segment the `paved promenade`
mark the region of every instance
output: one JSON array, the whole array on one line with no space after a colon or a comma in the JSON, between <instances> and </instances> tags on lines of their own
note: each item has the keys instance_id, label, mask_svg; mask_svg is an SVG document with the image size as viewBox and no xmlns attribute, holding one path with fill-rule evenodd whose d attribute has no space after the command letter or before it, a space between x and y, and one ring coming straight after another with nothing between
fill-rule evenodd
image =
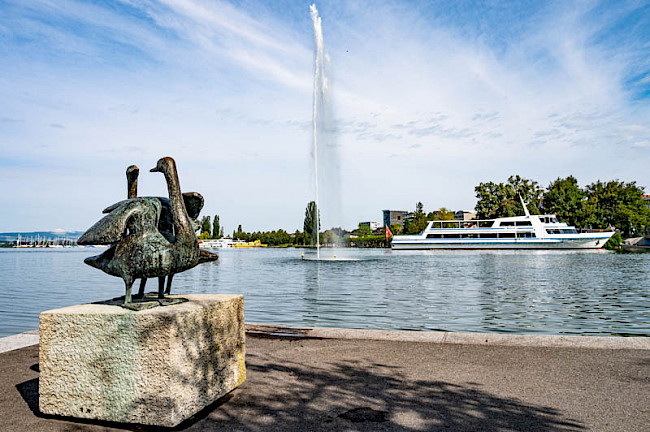
<instances>
[{"instance_id":1,"label":"paved promenade","mask_svg":"<svg viewBox=\"0 0 650 432\"><path fill-rule=\"evenodd\" d=\"M321 430L368 431L458 431L647 431L650 424L650 346L647 338L626 341L622 338L501 337L493 335L317 329L291 329L249 325L247 336L247 381L240 387L177 429L191 431L317 431ZM0 353L0 431L86 431L143 430L147 428L45 417L38 413L38 345Z\"/></svg>"}]
</instances>

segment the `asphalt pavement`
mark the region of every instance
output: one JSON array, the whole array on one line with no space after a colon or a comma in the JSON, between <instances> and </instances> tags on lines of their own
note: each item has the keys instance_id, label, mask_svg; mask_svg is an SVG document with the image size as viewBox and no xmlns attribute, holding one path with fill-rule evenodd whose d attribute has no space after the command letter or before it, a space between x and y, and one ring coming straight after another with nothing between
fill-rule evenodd
<instances>
[{"instance_id":1,"label":"asphalt pavement","mask_svg":"<svg viewBox=\"0 0 650 432\"><path fill-rule=\"evenodd\" d=\"M533 343L524 343L524 337L517 343L482 343L485 335L476 335L474 342L455 342L412 332L400 332L344 331L268 328L250 325L246 341L247 377L245 384L173 430L196 431L581 431L650 431L650 349L637 347L647 346L647 337L640 344L615 342L610 348L606 343L556 344L538 339ZM48 417L38 413L38 344L0 353L0 431L82 431L157 430L149 427Z\"/></svg>"}]
</instances>

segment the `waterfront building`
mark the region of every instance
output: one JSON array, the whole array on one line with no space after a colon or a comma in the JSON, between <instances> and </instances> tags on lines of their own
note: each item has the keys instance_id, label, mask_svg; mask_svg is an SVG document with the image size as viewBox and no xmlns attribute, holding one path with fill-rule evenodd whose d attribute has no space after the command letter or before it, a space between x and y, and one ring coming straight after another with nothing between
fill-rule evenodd
<instances>
[{"instance_id":1,"label":"waterfront building","mask_svg":"<svg viewBox=\"0 0 650 432\"><path fill-rule=\"evenodd\" d=\"M454 213L454 216L455 220L465 221L467 220L471 220L476 218L476 213L471 211L463 210L459 210Z\"/></svg>"},{"instance_id":2,"label":"waterfront building","mask_svg":"<svg viewBox=\"0 0 650 432\"><path fill-rule=\"evenodd\" d=\"M382 224L378 222L360 222L359 225L361 226L365 226L369 227L371 231L374 231L382 227Z\"/></svg>"},{"instance_id":3,"label":"waterfront building","mask_svg":"<svg viewBox=\"0 0 650 432\"><path fill-rule=\"evenodd\" d=\"M383 210L383 222L384 226L388 226L396 224L403 226L405 220L413 219L413 213L411 212L399 210Z\"/></svg>"}]
</instances>

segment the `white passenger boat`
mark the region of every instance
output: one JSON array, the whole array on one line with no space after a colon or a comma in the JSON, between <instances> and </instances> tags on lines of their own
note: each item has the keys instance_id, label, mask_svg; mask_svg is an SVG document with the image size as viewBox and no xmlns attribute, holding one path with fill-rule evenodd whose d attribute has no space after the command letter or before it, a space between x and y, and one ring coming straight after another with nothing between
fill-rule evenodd
<instances>
[{"instance_id":1,"label":"white passenger boat","mask_svg":"<svg viewBox=\"0 0 650 432\"><path fill-rule=\"evenodd\" d=\"M213 240L205 240L200 243L200 247L205 248L224 248L231 247L238 242L228 238L224 237L219 239Z\"/></svg>"},{"instance_id":2,"label":"white passenger boat","mask_svg":"<svg viewBox=\"0 0 650 432\"><path fill-rule=\"evenodd\" d=\"M426 228L420 233L415 235L402 235L394 236L391 243L392 249L547 249L593 249L602 248L609 238L614 234L614 230L604 230L597 232L579 233L574 227L558 221L555 215L531 215L522 199L525 216L508 217L485 220L447 221L430 221Z\"/></svg>"}]
</instances>

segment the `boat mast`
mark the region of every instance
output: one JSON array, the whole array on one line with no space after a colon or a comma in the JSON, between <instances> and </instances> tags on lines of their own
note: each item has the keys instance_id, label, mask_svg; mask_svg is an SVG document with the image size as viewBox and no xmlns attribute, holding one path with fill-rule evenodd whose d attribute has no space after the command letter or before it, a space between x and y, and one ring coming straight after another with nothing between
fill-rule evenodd
<instances>
[{"instance_id":1,"label":"boat mast","mask_svg":"<svg viewBox=\"0 0 650 432\"><path fill-rule=\"evenodd\" d=\"M526 204L523 199L521 195L519 195L520 200L524 210L525 216L528 218L530 218L530 214L528 209L527 208Z\"/></svg>"}]
</instances>

